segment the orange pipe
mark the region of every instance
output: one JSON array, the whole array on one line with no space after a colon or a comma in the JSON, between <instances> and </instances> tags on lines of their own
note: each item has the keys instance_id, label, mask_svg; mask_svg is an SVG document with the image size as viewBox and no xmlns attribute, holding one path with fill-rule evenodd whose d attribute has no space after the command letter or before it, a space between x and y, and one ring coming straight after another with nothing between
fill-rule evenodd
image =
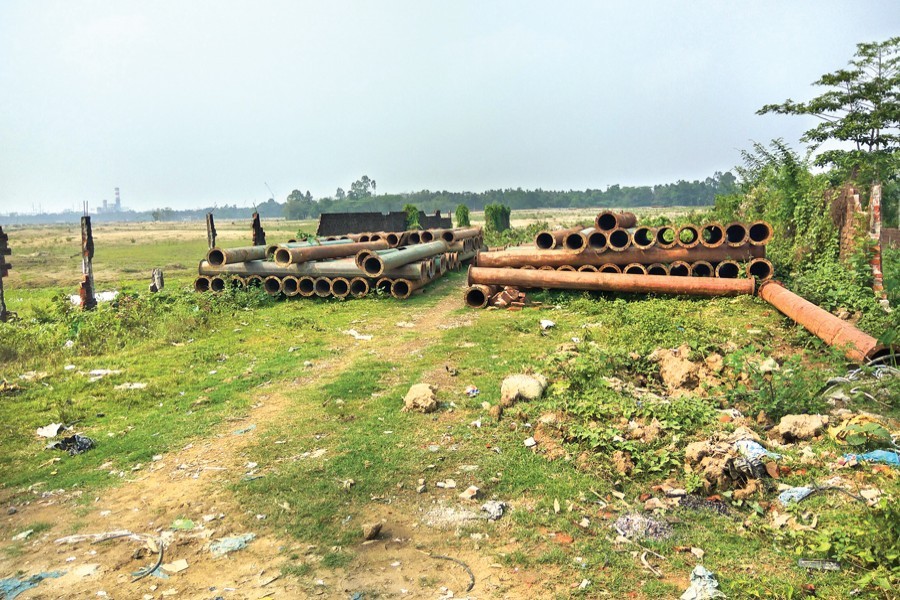
<instances>
[{"instance_id":1,"label":"orange pipe","mask_svg":"<svg viewBox=\"0 0 900 600\"><path fill-rule=\"evenodd\" d=\"M548 271L493 268L470 267L468 273L468 285L494 285L530 288L591 290L632 293L648 293L681 294L703 296L730 296L754 293L755 283L753 279L675 278L667 276Z\"/></svg>"},{"instance_id":2,"label":"orange pipe","mask_svg":"<svg viewBox=\"0 0 900 600\"><path fill-rule=\"evenodd\" d=\"M765 255L765 248L761 246L744 245L736 248L725 246L714 248L698 247L665 249L657 246L643 250L631 247L621 251L606 251L601 253L591 250L576 252L561 250L538 250L526 247L520 247L497 252L483 252L478 254L477 267L520 267L528 264L538 268L545 265L555 267L566 265L578 266L587 265L598 266L609 263L625 266L631 263L638 263L646 265L658 262L667 263L678 261L692 262L701 261L716 263L726 260L745 261Z\"/></svg>"},{"instance_id":3,"label":"orange pipe","mask_svg":"<svg viewBox=\"0 0 900 600\"><path fill-rule=\"evenodd\" d=\"M856 362L863 362L889 354L893 350L878 343L876 339L810 302L784 288L779 282L769 280L759 286L758 296L831 346L842 349L847 357Z\"/></svg>"},{"instance_id":4,"label":"orange pipe","mask_svg":"<svg viewBox=\"0 0 900 600\"><path fill-rule=\"evenodd\" d=\"M595 228L601 231L610 231L617 228L630 228L635 226L637 222L637 218L633 213L627 212L601 211L595 218Z\"/></svg>"}]
</instances>

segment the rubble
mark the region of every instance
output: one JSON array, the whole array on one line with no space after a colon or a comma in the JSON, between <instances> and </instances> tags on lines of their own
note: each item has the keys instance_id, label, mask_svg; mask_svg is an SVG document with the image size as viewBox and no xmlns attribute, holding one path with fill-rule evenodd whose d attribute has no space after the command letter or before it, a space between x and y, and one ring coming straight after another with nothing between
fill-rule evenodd
<instances>
[{"instance_id":1,"label":"rubble","mask_svg":"<svg viewBox=\"0 0 900 600\"><path fill-rule=\"evenodd\" d=\"M501 384L501 393L500 404L504 407L509 407L520 401L531 401L539 399L543 394L548 382L544 376L540 375L517 374L506 377Z\"/></svg>"},{"instance_id":2,"label":"rubble","mask_svg":"<svg viewBox=\"0 0 900 600\"><path fill-rule=\"evenodd\" d=\"M438 407L438 403L435 396L435 388L429 384L425 383L412 385L404 398L404 404L403 411L413 411L425 413L434 412Z\"/></svg>"}]
</instances>

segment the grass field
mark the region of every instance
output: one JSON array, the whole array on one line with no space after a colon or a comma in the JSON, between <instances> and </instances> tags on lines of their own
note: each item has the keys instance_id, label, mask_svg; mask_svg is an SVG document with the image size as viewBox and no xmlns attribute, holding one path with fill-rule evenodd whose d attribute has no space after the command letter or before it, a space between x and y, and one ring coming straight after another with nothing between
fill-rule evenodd
<instances>
[{"instance_id":1,"label":"grass field","mask_svg":"<svg viewBox=\"0 0 900 600\"><path fill-rule=\"evenodd\" d=\"M50 570L68 571L20 597L158 597L169 589L182 598L347 597L465 597L468 577L461 560L476 578L471 598L677 598L686 587L697 563L715 572L722 589L731 598L800 598L815 590L816 598L891 597L884 569L895 557L882 553L899 527L897 470L881 466L838 467L837 460L847 449L825 433L813 440L771 446L781 454L779 480L765 479L754 494L705 487L697 468L686 463L685 446L746 425L766 440L768 426L759 411L775 419L793 412L872 411L893 431L898 428L898 382L865 380L836 401L818 394L828 378L847 374L843 357L754 297L700 300L565 293L532 294L543 305L520 312L466 310L462 303L463 273L452 274L404 303L380 296L351 301L312 299L278 302L254 290L202 296L187 290L206 247L203 223L97 226L95 271L99 289L118 289L122 296L86 315L72 308L63 295L75 293L80 267L77 227L14 228L9 231L14 269L6 283L8 304L21 320L0 326L0 378L9 384L0 395L0 499L5 511L0 519L0 577ZM131 574L154 557L133 558L134 542L58 546L57 537L125 529L169 538L165 563L185 558L190 567L164 580L152 576L132 584ZM551 383L542 399L508 407L499 421L491 416L504 376L521 372L544 374ZM677 390L667 386L652 355L677 347L693 365L723 364ZM47 449L35 429L59 421L96 440L96 448L77 456ZM837 477L833 483L872 500L868 503L824 490L786 509L777 500L780 485L822 484ZM664 539L623 540L612 524L636 512L667 526ZM440 409L430 414L400 411L408 387L421 381L436 386ZM209 540L245 533L257 535L247 548L218 559L208 551ZM218 223L222 245L237 245L249 236L245 223ZM286 238L314 223L265 222L270 241ZM480 517L480 505L488 498L507 503L507 513L495 522ZM841 560L840 573L799 568L799 558ZM158 295L146 293L150 268L164 267L168 287ZM362 525L383 521L382 536L373 543L362 542ZM664 491L684 488L694 502L675 507ZM458 494L472 484L481 489L482 501L463 501ZM581 219L534 213L528 220ZM176 518L194 521L188 531L172 527ZM91 576L74 573L82 565L99 565ZM374 337L362 342L345 333L352 329ZM761 368L772 357L777 369ZM455 488L436 486L452 478Z\"/></svg>"}]
</instances>

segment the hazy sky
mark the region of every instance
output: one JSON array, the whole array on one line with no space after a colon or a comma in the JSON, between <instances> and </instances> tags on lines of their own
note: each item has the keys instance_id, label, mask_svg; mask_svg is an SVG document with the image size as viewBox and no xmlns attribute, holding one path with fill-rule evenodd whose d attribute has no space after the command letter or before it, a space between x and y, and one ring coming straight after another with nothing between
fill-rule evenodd
<instances>
[{"instance_id":1,"label":"hazy sky","mask_svg":"<svg viewBox=\"0 0 900 600\"><path fill-rule=\"evenodd\" d=\"M900 5L895 1L623 1L619 2L363 1L79 1L1 0L0 5L0 212L72 208L87 200L96 205L119 185L124 205L137 209L261 202L268 197L266 181L281 202L294 187L324 197L366 173L378 182L378 193L423 189L480 190L499 187L562 189L647 184L701 178L739 163L739 149L780 136L793 143L812 122L797 117L755 116L764 103L810 97L817 76L845 65L859 41L878 41L900 33Z\"/></svg>"}]
</instances>

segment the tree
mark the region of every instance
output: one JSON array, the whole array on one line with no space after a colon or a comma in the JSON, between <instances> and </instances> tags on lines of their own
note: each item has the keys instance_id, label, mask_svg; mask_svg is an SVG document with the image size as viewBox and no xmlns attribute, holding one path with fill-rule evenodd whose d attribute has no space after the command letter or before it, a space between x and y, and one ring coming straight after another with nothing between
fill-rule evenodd
<instances>
[{"instance_id":1,"label":"tree","mask_svg":"<svg viewBox=\"0 0 900 600\"><path fill-rule=\"evenodd\" d=\"M468 227L471 225L470 220L470 212L468 208L465 204L459 204L456 209L455 214L456 218L456 222L457 227Z\"/></svg>"},{"instance_id":2,"label":"tree","mask_svg":"<svg viewBox=\"0 0 900 600\"><path fill-rule=\"evenodd\" d=\"M312 197L308 190L305 195L299 190L294 189L287 198L283 211L286 219L293 220L300 220L314 217L316 212Z\"/></svg>"},{"instance_id":3,"label":"tree","mask_svg":"<svg viewBox=\"0 0 900 600\"><path fill-rule=\"evenodd\" d=\"M756 114L814 115L822 122L805 132L802 140L817 146L828 141L837 141L846 147L824 151L817 156L815 161L818 166L832 166L840 176L868 185L896 179L900 170L897 152L900 147L900 37L894 37L882 42L860 43L848 67L821 76L813 85L829 88L825 93L806 102L795 102L789 99L782 103L763 106Z\"/></svg>"},{"instance_id":4,"label":"tree","mask_svg":"<svg viewBox=\"0 0 900 600\"><path fill-rule=\"evenodd\" d=\"M373 195L373 191L375 184L374 180L371 180L367 175L363 175L360 179L352 183L349 191L347 195L350 199L358 200L359 199L371 197Z\"/></svg>"},{"instance_id":5,"label":"tree","mask_svg":"<svg viewBox=\"0 0 900 600\"><path fill-rule=\"evenodd\" d=\"M505 231L510 228L510 218L511 210L508 206L498 203L486 205L484 209L485 217L485 226L486 230L499 233Z\"/></svg>"},{"instance_id":6,"label":"tree","mask_svg":"<svg viewBox=\"0 0 900 600\"><path fill-rule=\"evenodd\" d=\"M335 199L339 201L345 200L346 196L346 192L340 187L338 187L335 194Z\"/></svg>"},{"instance_id":7,"label":"tree","mask_svg":"<svg viewBox=\"0 0 900 600\"><path fill-rule=\"evenodd\" d=\"M419 214L419 210L414 204L405 204L403 210L406 214L406 229L409 230L420 229Z\"/></svg>"}]
</instances>

